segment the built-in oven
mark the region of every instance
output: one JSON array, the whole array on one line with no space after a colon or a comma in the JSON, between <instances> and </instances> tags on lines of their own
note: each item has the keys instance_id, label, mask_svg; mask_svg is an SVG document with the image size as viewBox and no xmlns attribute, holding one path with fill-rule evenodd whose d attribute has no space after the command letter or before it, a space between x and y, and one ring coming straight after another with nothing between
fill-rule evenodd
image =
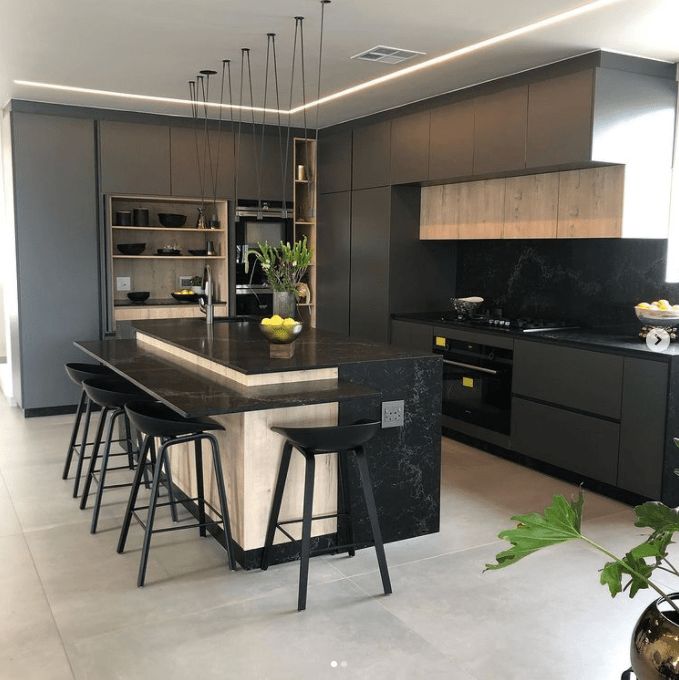
<instances>
[{"instance_id":1,"label":"built-in oven","mask_svg":"<svg viewBox=\"0 0 679 680\"><path fill-rule=\"evenodd\" d=\"M272 292L267 283L266 277L255 255L259 243L267 242L273 245L292 240L292 206L277 202L239 201L236 211L235 232L235 255L236 315L270 316L272 312Z\"/></svg>"},{"instance_id":2,"label":"built-in oven","mask_svg":"<svg viewBox=\"0 0 679 680\"><path fill-rule=\"evenodd\" d=\"M507 445L510 433L511 415L511 395L513 352L512 346L502 347L450 337L435 336L433 345L434 352L442 355L443 366L442 422L445 427L500 445Z\"/></svg>"}]
</instances>

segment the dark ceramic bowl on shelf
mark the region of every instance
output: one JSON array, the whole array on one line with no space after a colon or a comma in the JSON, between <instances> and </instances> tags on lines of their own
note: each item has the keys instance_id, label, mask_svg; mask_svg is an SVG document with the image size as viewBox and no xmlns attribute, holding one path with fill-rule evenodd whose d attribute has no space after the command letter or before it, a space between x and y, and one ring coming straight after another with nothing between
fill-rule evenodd
<instances>
[{"instance_id":1,"label":"dark ceramic bowl on shelf","mask_svg":"<svg viewBox=\"0 0 679 680\"><path fill-rule=\"evenodd\" d=\"M202 257L207 256L207 250L205 249L189 249L188 251L191 255L195 256L199 256Z\"/></svg>"},{"instance_id":2,"label":"dark ceramic bowl on shelf","mask_svg":"<svg viewBox=\"0 0 679 680\"><path fill-rule=\"evenodd\" d=\"M128 255L132 256L137 255L141 255L144 251L146 247L146 243L133 243L129 244L117 244L117 248L120 253L124 255Z\"/></svg>"},{"instance_id":3,"label":"dark ceramic bowl on shelf","mask_svg":"<svg viewBox=\"0 0 679 680\"><path fill-rule=\"evenodd\" d=\"M150 293L148 292L133 291L128 293L127 292L127 296L130 301L136 304L142 304L150 297Z\"/></svg>"},{"instance_id":4,"label":"dark ceramic bowl on shelf","mask_svg":"<svg viewBox=\"0 0 679 680\"><path fill-rule=\"evenodd\" d=\"M172 292L171 294L174 299L180 302L191 302L196 303L201 296L196 293L190 293Z\"/></svg>"},{"instance_id":5,"label":"dark ceramic bowl on shelf","mask_svg":"<svg viewBox=\"0 0 679 680\"><path fill-rule=\"evenodd\" d=\"M177 256L181 255L181 250L177 249L169 248L159 248L161 249L157 249L157 254L160 255L173 256Z\"/></svg>"},{"instance_id":6,"label":"dark ceramic bowl on shelf","mask_svg":"<svg viewBox=\"0 0 679 680\"><path fill-rule=\"evenodd\" d=\"M186 222L187 217L181 214L167 213L159 213L158 218L162 226L169 228L180 228L184 226Z\"/></svg>"}]
</instances>

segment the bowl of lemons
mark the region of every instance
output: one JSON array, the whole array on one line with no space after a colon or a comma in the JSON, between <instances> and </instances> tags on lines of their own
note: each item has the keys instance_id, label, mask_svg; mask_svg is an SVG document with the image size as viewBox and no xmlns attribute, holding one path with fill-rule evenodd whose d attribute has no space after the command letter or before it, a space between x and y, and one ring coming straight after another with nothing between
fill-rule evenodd
<instances>
[{"instance_id":1,"label":"bowl of lemons","mask_svg":"<svg viewBox=\"0 0 679 680\"><path fill-rule=\"evenodd\" d=\"M291 317L284 318L276 314L271 317L262 319L259 328L262 333L270 343L280 345L289 344L295 341L302 331L303 324Z\"/></svg>"},{"instance_id":2,"label":"bowl of lemons","mask_svg":"<svg viewBox=\"0 0 679 680\"><path fill-rule=\"evenodd\" d=\"M641 302L635 306L635 312L637 317L644 325L653 326L665 326L670 327L679 326L679 304L672 305L668 300L659 300L651 303Z\"/></svg>"}]
</instances>

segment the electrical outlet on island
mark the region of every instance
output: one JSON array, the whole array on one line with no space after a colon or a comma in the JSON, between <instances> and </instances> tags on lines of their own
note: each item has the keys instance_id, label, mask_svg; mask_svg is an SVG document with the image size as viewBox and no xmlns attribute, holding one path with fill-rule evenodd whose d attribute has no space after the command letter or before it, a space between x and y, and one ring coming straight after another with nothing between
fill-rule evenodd
<instances>
[{"instance_id":1,"label":"electrical outlet on island","mask_svg":"<svg viewBox=\"0 0 679 680\"><path fill-rule=\"evenodd\" d=\"M116 291L131 291L131 277L116 277Z\"/></svg>"},{"instance_id":2,"label":"electrical outlet on island","mask_svg":"<svg viewBox=\"0 0 679 680\"><path fill-rule=\"evenodd\" d=\"M404 423L404 400L399 400L393 401L382 402L382 429L397 427L403 427Z\"/></svg>"}]
</instances>

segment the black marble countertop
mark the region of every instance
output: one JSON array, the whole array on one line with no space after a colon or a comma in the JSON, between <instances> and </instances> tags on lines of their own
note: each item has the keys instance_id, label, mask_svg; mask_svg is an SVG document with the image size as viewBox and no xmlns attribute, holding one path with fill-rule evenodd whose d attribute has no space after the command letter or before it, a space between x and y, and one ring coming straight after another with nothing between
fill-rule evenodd
<instances>
[{"instance_id":1,"label":"black marble countertop","mask_svg":"<svg viewBox=\"0 0 679 680\"><path fill-rule=\"evenodd\" d=\"M347 364L416 358L432 358L431 354L412 351L370 341L364 341L338 334L305 327L295 344L295 355L290 359L270 358L268 343L260 331L256 322L235 320L216 322L210 330L203 318L136 321L132 324L138 331L247 375L335 367Z\"/></svg>"},{"instance_id":2,"label":"black marble countertop","mask_svg":"<svg viewBox=\"0 0 679 680\"><path fill-rule=\"evenodd\" d=\"M554 343L605 352L621 354L659 360L669 361L675 356L679 356L679 342L673 342L667 350L659 352L649 349L644 340L638 337L640 327L637 323L621 326L594 328L574 328L526 333L516 329L500 329L469 324L462 321L446 320L442 313L430 312L432 313L414 313L394 314L393 319L438 326L442 326L517 338L530 341Z\"/></svg>"},{"instance_id":3,"label":"black marble countertop","mask_svg":"<svg viewBox=\"0 0 679 680\"><path fill-rule=\"evenodd\" d=\"M109 339L101 341L80 341L73 343L90 356L112 369L170 407L184 417L196 417L325 403L341 402L361 397L377 396L380 392L370 387L335 379L298 382L252 387L247 387L202 368L164 357L147 349L135 340Z\"/></svg>"}]
</instances>

